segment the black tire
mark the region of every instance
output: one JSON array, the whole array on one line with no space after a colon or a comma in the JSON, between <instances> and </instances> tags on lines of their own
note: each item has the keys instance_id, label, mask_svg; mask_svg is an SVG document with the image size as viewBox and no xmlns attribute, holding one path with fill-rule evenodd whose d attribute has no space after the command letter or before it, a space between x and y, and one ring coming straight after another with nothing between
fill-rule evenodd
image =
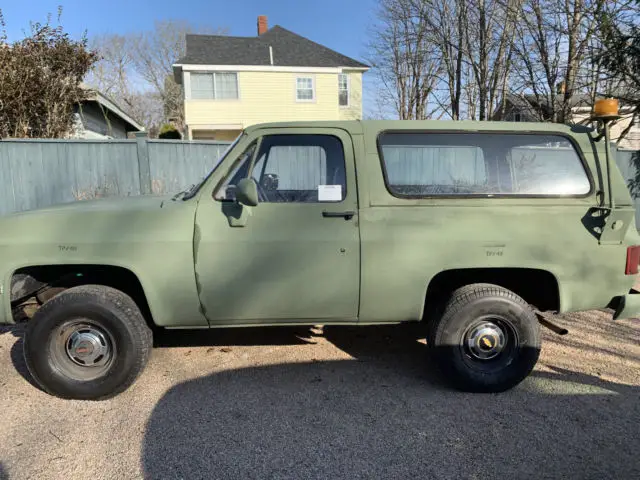
<instances>
[{"instance_id":1,"label":"black tire","mask_svg":"<svg viewBox=\"0 0 640 480\"><path fill-rule=\"evenodd\" d=\"M510 290L491 284L472 284L456 290L445 305L443 314L430 326L427 340L445 379L461 390L473 392L502 392L515 386L528 376L535 366L540 354L540 328L535 313L529 304ZM502 344L502 348L495 347Z\"/></svg>"},{"instance_id":2,"label":"black tire","mask_svg":"<svg viewBox=\"0 0 640 480\"><path fill-rule=\"evenodd\" d=\"M34 379L46 392L62 398L90 400L103 400L117 395L132 385L147 363L152 347L152 334L135 302L125 293L109 287L97 285L85 285L72 288L61 293L43 305L27 325L24 342L24 353L27 366ZM98 355L92 366L85 366L82 357L88 350L90 354L104 348L104 355ZM83 342L82 335L89 335L90 340L101 340L97 343ZM69 354L70 346L76 346L76 350L72 349Z\"/></svg>"}]
</instances>

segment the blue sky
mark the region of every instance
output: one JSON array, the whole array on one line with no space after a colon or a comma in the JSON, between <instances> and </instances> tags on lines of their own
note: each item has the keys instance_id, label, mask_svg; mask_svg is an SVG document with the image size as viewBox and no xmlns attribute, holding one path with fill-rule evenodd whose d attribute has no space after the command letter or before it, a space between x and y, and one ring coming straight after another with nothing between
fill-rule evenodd
<instances>
[{"instance_id":1,"label":"blue sky","mask_svg":"<svg viewBox=\"0 0 640 480\"><path fill-rule=\"evenodd\" d=\"M124 33L149 29L155 20L174 18L188 20L196 24L227 28L229 35L251 36L256 34L257 15L267 15L270 27L277 24L346 55L362 60L366 55L367 27L374 19L377 0L323 0L319 1L253 0L112 0L108 1L76 0L29 0L20 2L2 2L1 9L6 20L9 42L20 39L31 21L44 21L48 12L55 14L59 4L63 7L62 23L66 31L78 38L86 30L90 36L102 33ZM372 93L370 89L372 73L365 74L364 98L366 111L370 106Z\"/></svg>"}]
</instances>

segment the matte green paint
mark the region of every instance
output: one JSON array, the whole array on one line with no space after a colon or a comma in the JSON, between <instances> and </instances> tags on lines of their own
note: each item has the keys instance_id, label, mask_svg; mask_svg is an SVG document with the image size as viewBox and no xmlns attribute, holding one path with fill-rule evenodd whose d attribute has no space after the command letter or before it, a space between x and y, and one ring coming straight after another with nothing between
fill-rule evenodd
<instances>
[{"instance_id":1,"label":"matte green paint","mask_svg":"<svg viewBox=\"0 0 640 480\"><path fill-rule=\"evenodd\" d=\"M117 266L127 268L137 276L144 290L155 322L161 326L176 324L196 325L207 324L200 311L193 268L193 237L196 202L173 201L168 197L141 196L135 197L79 202L6 216L0 219L0 263L3 293L0 297L4 303L0 323L12 322L9 301L10 278L14 271L25 266L65 264L92 264Z\"/></svg>"},{"instance_id":2,"label":"matte green paint","mask_svg":"<svg viewBox=\"0 0 640 480\"><path fill-rule=\"evenodd\" d=\"M257 186L254 180L250 178L244 178L238 182L236 194L236 198L238 202L244 205L249 206L258 206L258 193Z\"/></svg>"},{"instance_id":3,"label":"matte green paint","mask_svg":"<svg viewBox=\"0 0 640 480\"><path fill-rule=\"evenodd\" d=\"M201 193L196 219L195 258L199 292L205 315L212 324L260 323L276 320L283 322L298 322L312 319L357 321L358 315L360 265L360 242L357 216L348 221L343 218L324 218L323 212L357 211L357 193L352 142L347 132L333 128L296 128L295 133L335 135L342 140L345 152L347 183L345 199L338 203L261 203L255 207L239 206L213 200L213 194L220 180L224 178L222 168L214 174ZM241 229L230 226L227 216L238 216L238 210L247 213L246 225ZM255 134L247 133L247 139L238 144L238 153L243 152ZM261 135L282 133L283 129L267 129L254 133Z\"/></svg>"},{"instance_id":4,"label":"matte green paint","mask_svg":"<svg viewBox=\"0 0 640 480\"><path fill-rule=\"evenodd\" d=\"M611 181L616 209L609 217L601 217L602 198L607 198L603 140L597 143L585 128L533 123L409 121L368 121L360 122L317 122L256 125L247 130L193 199L175 201L164 197L142 197L77 203L0 218L0 276L2 283L0 323L13 323L8 297L11 274L23 266L63 264L96 264L126 267L139 277L157 325L175 327L324 323L391 323L421 319L428 284L436 274L449 269L516 267L546 270L558 280L562 312L604 307L615 297L628 293L635 277L624 275L626 247L640 243L635 226L633 203L620 172L613 164ZM402 199L391 196L385 186L376 144L378 134L385 130L541 132L567 135L579 146L593 181L593 192L584 198L444 198ZM254 207L214 200L213 193L248 145L265 134L327 134L337 136L344 145L347 170L347 193L341 203L261 203ZM323 217L322 212L355 211L353 219ZM640 313L635 297L627 300L624 315ZM604 232L593 229L605 219Z\"/></svg>"}]
</instances>

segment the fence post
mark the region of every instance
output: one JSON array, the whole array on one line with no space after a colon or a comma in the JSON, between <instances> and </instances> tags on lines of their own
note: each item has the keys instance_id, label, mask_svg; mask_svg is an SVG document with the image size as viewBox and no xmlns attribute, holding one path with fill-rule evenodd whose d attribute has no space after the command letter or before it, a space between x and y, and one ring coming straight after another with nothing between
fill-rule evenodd
<instances>
[{"instance_id":1,"label":"fence post","mask_svg":"<svg viewBox=\"0 0 640 480\"><path fill-rule=\"evenodd\" d=\"M147 141L147 132L135 132L137 151L137 156L139 171L140 193L144 195L152 193L152 183L150 169L149 155Z\"/></svg>"}]
</instances>

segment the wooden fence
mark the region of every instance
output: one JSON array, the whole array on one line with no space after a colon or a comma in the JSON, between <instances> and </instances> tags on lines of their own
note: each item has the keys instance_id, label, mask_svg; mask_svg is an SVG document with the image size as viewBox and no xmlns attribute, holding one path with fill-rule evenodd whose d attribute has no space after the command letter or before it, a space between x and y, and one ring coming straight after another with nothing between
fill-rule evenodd
<instances>
[{"instance_id":1,"label":"wooden fence","mask_svg":"<svg viewBox=\"0 0 640 480\"><path fill-rule=\"evenodd\" d=\"M0 141L0 215L68 202L102 197L173 193L199 180L211 170L227 147L229 143L198 141L150 140L143 134L132 140L19 140L9 139Z\"/></svg>"}]
</instances>

